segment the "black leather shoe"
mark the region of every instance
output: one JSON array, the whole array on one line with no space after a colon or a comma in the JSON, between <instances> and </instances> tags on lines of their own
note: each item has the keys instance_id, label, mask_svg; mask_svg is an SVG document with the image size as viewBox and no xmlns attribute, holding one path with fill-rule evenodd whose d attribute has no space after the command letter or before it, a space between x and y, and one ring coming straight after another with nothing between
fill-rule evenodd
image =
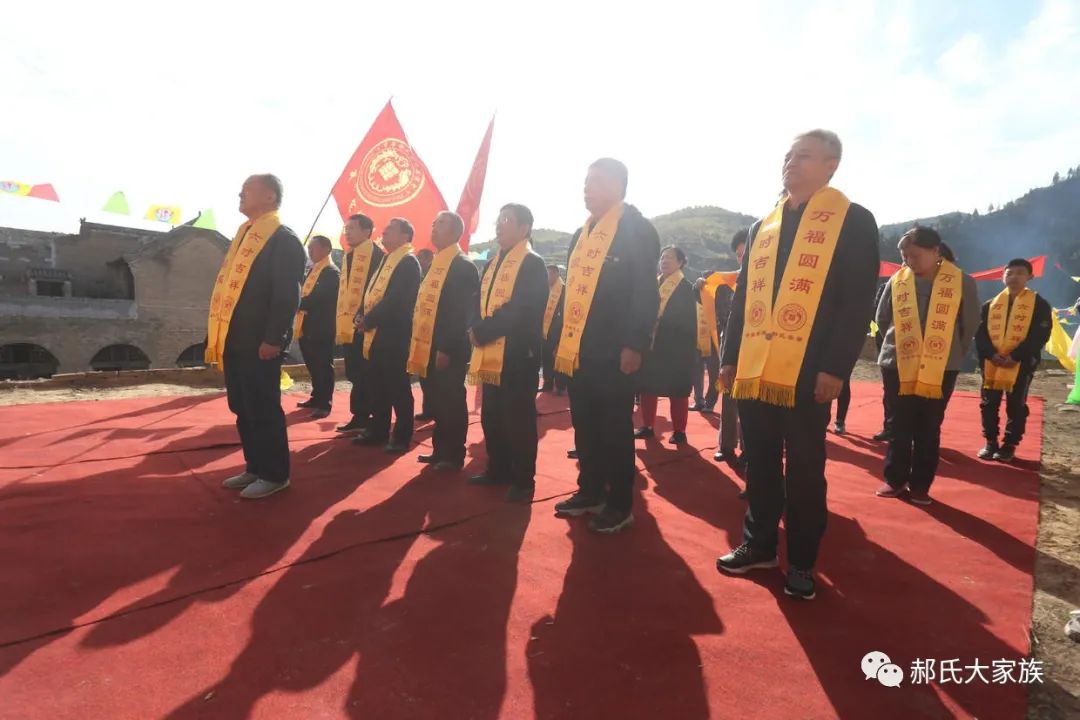
<instances>
[{"instance_id":1,"label":"black leather shoe","mask_svg":"<svg viewBox=\"0 0 1080 720\"><path fill-rule=\"evenodd\" d=\"M439 462L439 459L433 454L422 454L417 457L418 462L425 464L434 464Z\"/></svg>"},{"instance_id":2,"label":"black leather shoe","mask_svg":"<svg viewBox=\"0 0 1080 720\"><path fill-rule=\"evenodd\" d=\"M347 423L336 427L334 431L341 433L357 433L365 429L365 423L358 418L354 417Z\"/></svg>"},{"instance_id":3,"label":"black leather shoe","mask_svg":"<svg viewBox=\"0 0 1080 720\"><path fill-rule=\"evenodd\" d=\"M306 400L297 403L297 407L300 408L308 409L316 407L315 402L311 399Z\"/></svg>"},{"instance_id":4,"label":"black leather shoe","mask_svg":"<svg viewBox=\"0 0 1080 720\"><path fill-rule=\"evenodd\" d=\"M533 502L535 491L534 487L511 486L508 491L505 498L508 503L528 504Z\"/></svg>"},{"instance_id":5,"label":"black leather shoe","mask_svg":"<svg viewBox=\"0 0 1080 720\"><path fill-rule=\"evenodd\" d=\"M328 418L330 414L330 410L326 408L316 408L311 412L310 418L316 420Z\"/></svg>"},{"instance_id":6,"label":"black leather shoe","mask_svg":"<svg viewBox=\"0 0 1080 720\"><path fill-rule=\"evenodd\" d=\"M468 484L473 485L485 486L500 485L506 485L510 484L508 479L501 477L490 475L486 473L482 473L471 477L468 480Z\"/></svg>"},{"instance_id":7,"label":"black leather shoe","mask_svg":"<svg viewBox=\"0 0 1080 720\"><path fill-rule=\"evenodd\" d=\"M577 449L571 449L567 451L567 457L570 459L579 459L579 455Z\"/></svg>"}]
</instances>

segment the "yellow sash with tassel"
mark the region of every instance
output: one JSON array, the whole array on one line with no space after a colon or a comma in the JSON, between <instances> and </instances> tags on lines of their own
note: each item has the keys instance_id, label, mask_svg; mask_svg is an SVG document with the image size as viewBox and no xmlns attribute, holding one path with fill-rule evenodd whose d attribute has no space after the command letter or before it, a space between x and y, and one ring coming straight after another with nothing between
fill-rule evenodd
<instances>
[{"instance_id":1,"label":"yellow sash with tassel","mask_svg":"<svg viewBox=\"0 0 1080 720\"><path fill-rule=\"evenodd\" d=\"M1026 339L1030 329L1037 293L1026 287L1013 301L1012 310L1009 309L1009 289L1004 290L993 299L988 310L987 325L988 333L996 351L1001 354L1008 355ZM1011 391L1018 376L1020 368L1018 363L1010 367L999 367L986 359L983 374L984 380L983 387L987 389Z\"/></svg>"},{"instance_id":2,"label":"yellow sash with tassel","mask_svg":"<svg viewBox=\"0 0 1080 720\"><path fill-rule=\"evenodd\" d=\"M302 287L301 298L308 297L313 290L323 270L332 264L332 260L329 255L314 265L311 269ZM307 311L299 310L294 323L294 336L298 339L303 337L303 324Z\"/></svg>"},{"instance_id":3,"label":"yellow sash with tassel","mask_svg":"<svg viewBox=\"0 0 1080 720\"><path fill-rule=\"evenodd\" d=\"M394 271L403 258L410 254L412 248L412 244L406 243L384 257L371 283L364 298L364 310L365 314L372 309L382 300ZM370 359L371 346L376 335L377 329L373 328L364 332L363 355L365 359Z\"/></svg>"},{"instance_id":4,"label":"yellow sash with tassel","mask_svg":"<svg viewBox=\"0 0 1080 720\"><path fill-rule=\"evenodd\" d=\"M841 192L827 186L814 193L803 212L774 303L776 261L786 196L760 224L747 263L747 279L744 326L732 396L737 399L754 399L777 406L794 407L795 391L826 279L850 202Z\"/></svg>"},{"instance_id":5,"label":"yellow sash with tassel","mask_svg":"<svg viewBox=\"0 0 1080 720\"><path fill-rule=\"evenodd\" d=\"M523 241L508 251L500 266L497 260L493 260L483 278L480 291L482 318L489 318L512 297L513 289L524 258L529 251L528 241ZM474 347L470 361L469 380L472 385L481 384L500 385L504 361L506 338L500 337L488 345ZM498 266L498 273L496 278L496 266Z\"/></svg>"},{"instance_id":6,"label":"yellow sash with tassel","mask_svg":"<svg viewBox=\"0 0 1080 720\"><path fill-rule=\"evenodd\" d=\"M461 254L458 245L455 244L439 251L435 256L428 272L421 284L414 310L413 325L407 369L410 374L426 377L431 356L433 337L439 303L446 279L447 273L453 260Z\"/></svg>"},{"instance_id":7,"label":"yellow sash with tassel","mask_svg":"<svg viewBox=\"0 0 1080 720\"><path fill-rule=\"evenodd\" d=\"M562 292L565 285L564 281L559 277L554 286L549 286L549 295L543 320L543 336L545 340L549 337L550 330L558 305L559 301L562 297Z\"/></svg>"},{"instance_id":8,"label":"yellow sash with tassel","mask_svg":"<svg viewBox=\"0 0 1080 720\"><path fill-rule=\"evenodd\" d=\"M942 383L950 352L963 292L963 272L950 261L942 260L934 280L924 328L920 322L914 272L905 265L891 279L891 293L898 374L900 381L899 395L912 395L932 399L943 398Z\"/></svg>"},{"instance_id":9,"label":"yellow sash with tassel","mask_svg":"<svg viewBox=\"0 0 1080 720\"><path fill-rule=\"evenodd\" d=\"M273 211L241 225L231 243L218 274L212 294L208 319L207 344L203 360L208 364L216 363L222 370L224 348L232 315L245 285L251 266L269 239L281 225L278 213Z\"/></svg>"},{"instance_id":10,"label":"yellow sash with tassel","mask_svg":"<svg viewBox=\"0 0 1080 720\"><path fill-rule=\"evenodd\" d=\"M369 238L348 252L352 257L351 269L348 263L347 254L343 267L349 269L349 273L342 273L339 284L336 311L335 334L335 344L344 345L352 342L355 334L354 319L360 308L373 254L374 243Z\"/></svg>"},{"instance_id":11,"label":"yellow sash with tassel","mask_svg":"<svg viewBox=\"0 0 1080 720\"><path fill-rule=\"evenodd\" d=\"M675 289L678 287L684 276L681 270L673 273L666 278L662 279L658 278L660 301L656 323L654 324L650 348L654 345L656 332L659 326L660 321L666 311L666 307Z\"/></svg>"},{"instance_id":12,"label":"yellow sash with tassel","mask_svg":"<svg viewBox=\"0 0 1080 720\"><path fill-rule=\"evenodd\" d=\"M610 210L589 229L588 221L582 228L576 245L570 259L567 281L568 292L564 306L564 322L555 360L555 371L571 377L580 364L580 345L605 259L615 236L624 208L620 203Z\"/></svg>"},{"instance_id":13,"label":"yellow sash with tassel","mask_svg":"<svg viewBox=\"0 0 1080 720\"><path fill-rule=\"evenodd\" d=\"M720 344L718 333L715 303L716 298L715 295L721 282L718 280L714 283L711 276L706 281L700 292L702 313L707 324L708 330L712 345L718 353L719 352ZM711 354L711 351L703 353L707 355ZM712 275L719 275L719 273L715 273Z\"/></svg>"},{"instance_id":14,"label":"yellow sash with tassel","mask_svg":"<svg viewBox=\"0 0 1080 720\"><path fill-rule=\"evenodd\" d=\"M703 303L695 303L696 307L697 331L697 348L702 357L710 357L712 349L712 340Z\"/></svg>"}]
</instances>

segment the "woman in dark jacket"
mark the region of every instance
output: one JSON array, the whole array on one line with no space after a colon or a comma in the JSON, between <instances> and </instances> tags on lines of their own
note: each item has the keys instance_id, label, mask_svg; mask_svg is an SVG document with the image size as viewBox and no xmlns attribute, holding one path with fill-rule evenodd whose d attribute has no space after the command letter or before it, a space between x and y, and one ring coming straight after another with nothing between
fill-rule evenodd
<instances>
[{"instance_id":1,"label":"woman in dark jacket","mask_svg":"<svg viewBox=\"0 0 1080 720\"><path fill-rule=\"evenodd\" d=\"M643 425L635 433L636 438L651 438L655 436L654 429L658 397L670 397L671 417L674 430L669 442L673 444L685 443L690 393L692 389L697 351L697 323L695 294L691 285L683 276L686 259L685 253L679 247L669 246L662 251L659 262L660 308L659 317L654 330L652 347L645 357L640 378L640 403Z\"/></svg>"}]
</instances>

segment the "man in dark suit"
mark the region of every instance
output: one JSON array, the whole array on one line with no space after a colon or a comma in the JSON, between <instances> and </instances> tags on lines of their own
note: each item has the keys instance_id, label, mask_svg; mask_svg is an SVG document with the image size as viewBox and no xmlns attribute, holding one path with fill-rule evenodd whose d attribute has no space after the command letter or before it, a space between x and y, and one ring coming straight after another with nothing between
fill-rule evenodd
<instances>
[{"instance_id":1,"label":"man in dark suit","mask_svg":"<svg viewBox=\"0 0 1080 720\"><path fill-rule=\"evenodd\" d=\"M538 437L536 403L536 380L543 350L542 324L549 292L544 260L527 246L534 220L531 211L523 205L511 204L502 208L495 229L500 252L485 271L496 275L505 270L507 257L524 243L524 251L509 299L500 306L488 305L488 316L481 319L481 304L491 303L496 282L489 283L488 297L479 298L476 307L477 322L470 331L470 338L474 346L487 347L505 337L501 371L497 382L492 378L483 381L481 420L484 432L488 459L487 472L469 479L472 485L511 485L506 497L509 502L531 502L534 494ZM475 374L480 368L470 368Z\"/></svg>"},{"instance_id":2,"label":"man in dark suit","mask_svg":"<svg viewBox=\"0 0 1080 720\"><path fill-rule=\"evenodd\" d=\"M229 408L235 415L246 464L245 472L224 481L224 488L242 490L241 497L255 499L266 497L289 486L289 452L285 418L281 407L280 378L283 351L291 342L293 323L299 303L300 285L305 265L303 248L295 233L276 218L283 191L281 182L275 175L250 176L241 189L239 211L249 219L234 242L240 243L234 261L244 263L246 277L229 319L222 357ZM259 240L251 231L259 227L273 228L258 251Z\"/></svg>"},{"instance_id":3,"label":"man in dark suit","mask_svg":"<svg viewBox=\"0 0 1080 720\"><path fill-rule=\"evenodd\" d=\"M784 517L789 564L784 593L799 599L812 600L817 592L814 568L827 521L825 436L832 401L838 397L862 350L879 268L878 231L873 214L828 187L841 160L842 146L835 132L815 130L796 136L783 163L784 205L772 212L781 222L771 221L759 248L756 244L762 223L752 226L725 333L721 356L721 383L737 395L746 451L748 508L744 521L743 543L717 560L719 571L741 574L754 569L777 567L778 525ZM748 288L750 274L773 272L771 302L796 285L808 266L825 273L818 290L820 302L812 318L800 305L798 342L803 353L790 395L760 393L751 373L758 370L751 356L764 338L766 352L784 353L783 323L792 324L779 307L771 316L765 306L770 282L760 277ZM840 210L806 210L817 197L837 198L830 201L844 208L842 220L829 228L835 248L827 266L818 269L815 255L798 250L819 239L819 232ZM769 365L758 379L763 388ZM748 312L747 294L756 295ZM745 367L739 365L742 353L747 352Z\"/></svg>"},{"instance_id":4,"label":"man in dark suit","mask_svg":"<svg viewBox=\"0 0 1080 720\"><path fill-rule=\"evenodd\" d=\"M298 343L312 381L312 394L309 400L297 404L300 408L312 408L311 418L320 419L330 416L335 382L335 373L333 356L335 332L335 316L339 283L339 270L329 259L332 247L331 241L326 236L318 235L311 238L308 245L308 254L311 264L304 284L306 288L311 274L318 268L319 273L310 292L302 296L299 307L299 334Z\"/></svg>"},{"instance_id":5,"label":"man in dark suit","mask_svg":"<svg viewBox=\"0 0 1080 720\"><path fill-rule=\"evenodd\" d=\"M405 219L393 218L383 232L382 240L386 253L367 288L363 314L357 319L357 330L363 333L375 331L370 344L364 381L372 409L372 418L368 427L353 440L359 445L384 445L386 453L399 455L406 452L410 444L414 426L414 405L410 379L406 366L411 337L413 313L420 281L420 265L410 251L414 232L412 225ZM376 297L381 278L385 273L385 287L381 297ZM391 412L394 416L393 434L391 438Z\"/></svg>"},{"instance_id":6,"label":"man in dark suit","mask_svg":"<svg viewBox=\"0 0 1080 720\"><path fill-rule=\"evenodd\" d=\"M413 325L413 334L425 333L424 344L430 343L430 352L426 362L425 386L423 392L435 424L432 437L432 453L418 456L419 462L432 464L436 470L447 471L460 470L464 464L468 419L465 380L471 350L467 333L479 290L479 278L476 266L461 253L458 244L464 229L463 219L454 212L442 212L437 216L432 228L432 242L436 252L420 290L421 296L439 292L433 326L430 319L418 317L422 308L419 298ZM446 256L450 256L449 266L445 264Z\"/></svg>"},{"instance_id":7,"label":"man in dark suit","mask_svg":"<svg viewBox=\"0 0 1080 720\"><path fill-rule=\"evenodd\" d=\"M718 451L714 455L714 460L726 463L738 472L744 470L744 463L737 453L737 447L742 447L737 401L728 393L724 393L721 398L720 425L718 435ZM730 312L734 291L726 285L721 284L717 289L714 305L719 337L722 345L725 337L727 320ZM731 241L731 249L741 268L745 254L749 232L747 228L736 232ZM741 491L740 498L745 498L745 491Z\"/></svg>"},{"instance_id":8,"label":"man in dark suit","mask_svg":"<svg viewBox=\"0 0 1080 720\"><path fill-rule=\"evenodd\" d=\"M588 525L594 532L616 533L631 523L635 459L633 416L635 391L643 353L649 347L659 308L659 293L655 275L661 247L656 229L635 207L624 203L628 177L627 167L615 159L603 158L590 165L584 187L585 203L590 215L587 225L576 232L570 245L566 312L556 365L563 354L563 343L579 342L578 362L570 379L570 406L580 467L578 493L554 507L559 516L595 515ZM596 229L617 215L617 227L605 254L585 262L573 253L584 231L591 239ZM598 260L600 267L588 311L582 309L582 298L588 297L588 278L575 281L575 268L583 267L593 271ZM573 320L576 313L586 323L575 338L568 337L581 325Z\"/></svg>"},{"instance_id":9,"label":"man in dark suit","mask_svg":"<svg viewBox=\"0 0 1080 720\"><path fill-rule=\"evenodd\" d=\"M554 312L543 339L542 378L541 392L553 392L557 395L564 395L567 378L563 375L555 372L554 367L555 354L562 331L563 317L563 310L565 295L565 285L561 281L560 267L555 264L547 264L547 276L549 292L547 302L555 302ZM558 293L557 298L551 298L554 292ZM545 304L545 314L548 309Z\"/></svg>"},{"instance_id":10,"label":"man in dark suit","mask_svg":"<svg viewBox=\"0 0 1080 720\"><path fill-rule=\"evenodd\" d=\"M362 312L365 291L381 262L385 252L371 239L375 223L367 216L360 213L350 217L346 225L345 235L346 251L341 275L339 281L345 288L344 298L339 295L337 312L340 317L337 341L342 344L346 377L351 382L350 401L350 421L337 427L336 431L345 434L355 434L366 427L371 417L371 406L363 376L368 363L363 356L363 333L355 330L355 322ZM369 258L366 273L360 265L354 270L354 260L360 257Z\"/></svg>"}]
</instances>

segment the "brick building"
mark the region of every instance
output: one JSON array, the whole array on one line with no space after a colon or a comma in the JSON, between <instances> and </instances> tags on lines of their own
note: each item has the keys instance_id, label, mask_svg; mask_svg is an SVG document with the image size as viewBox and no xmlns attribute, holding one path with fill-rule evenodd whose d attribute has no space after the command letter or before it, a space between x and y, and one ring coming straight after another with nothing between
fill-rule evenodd
<instances>
[{"instance_id":1,"label":"brick building","mask_svg":"<svg viewBox=\"0 0 1080 720\"><path fill-rule=\"evenodd\" d=\"M210 291L229 241L218 232L185 225L163 232L83 222L77 234L51 233L0 227L0 378L44 377L58 372L158 368L201 364Z\"/></svg>"}]
</instances>

